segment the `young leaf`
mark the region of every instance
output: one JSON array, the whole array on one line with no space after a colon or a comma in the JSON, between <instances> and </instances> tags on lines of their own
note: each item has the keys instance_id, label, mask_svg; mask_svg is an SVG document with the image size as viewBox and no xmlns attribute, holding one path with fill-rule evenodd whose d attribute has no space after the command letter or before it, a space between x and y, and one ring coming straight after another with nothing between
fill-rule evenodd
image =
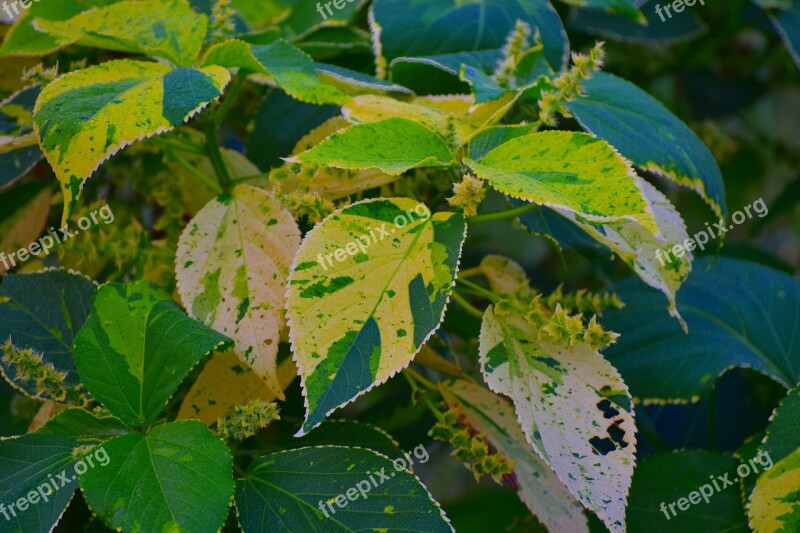
<instances>
[{"instance_id":1,"label":"young leaf","mask_svg":"<svg viewBox=\"0 0 800 533\"><path fill-rule=\"evenodd\" d=\"M118 0L70 0L72 1L36 2L31 2L28 9L22 10L21 16L17 19L0 46L0 57L13 56L42 56L58 50L63 46L53 37L36 29L34 25L34 20L43 20L60 21L67 20L86 10L111 4Z\"/></svg>"},{"instance_id":2,"label":"young leaf","mask_svg":"<svg viewBox=\"0 0 800 533\"><path fill-rule=\"evenodd\" d=\"M2 530L26 533L39 533L43 531L52 531L69 503L76 489L73 450L79 444L74 438L58 435L27 434L16 438L0 441L0 509ZM24 501L23 506L19 505L18 501Z\"/></svg>"},{"instance_id":3,"label":"young leaf","mask_svg":"<svg viewBox=\"0 0 800 533\"><path fill-rule=\"evenodd\" d=\"M145 435L134 433L109 440L103 446L110 460L103 468L92 468L80 477L80 484L86 501L91 510L98 515L108 527L126 531L185 531L214 533L222 527L228 512L229 503L234 489L232 477L232 458L230 449L203 424L196 421L180 421L155 427Z\"/></svg>"},{"instance_id":4,"label":"young leaf","mask_svg":"<svg viewBox=\"0 0 800 533\"><path fill-rule=\"evenodd\" d=\"M216 423L219 418L229 414L237 406L252 400L273 401L276 397L273 391L267 387L263 380L238 357L235 351L232 350L213 355L208 361L183 401L177 419L198 419L209 425ZM278 369L278 377L282 385L296 376L296 368L292 363L288 369L292 375L282 377L280 365Z\"/></svg>"},{"instance_id":5,"label":"young leaf","mask_svg":"<svg viewBox=\"0 0 800 533\"><path fill-rule=\"evenodd\" d=\"M151 424L191 369L210 351L232 346L231 340L186 316L164 291L145 281L140 281L130 285L113 283L102 286L93 297L92 313L75 339L75 361L81 381L89 392L116 416L126 423L139 426Z\"/></svg>"},{"instance_id":6,"label":"young leaf","mask_svg":"<svg viewBox=\"0 0 800 533\"><path fill-rule=\"evenodd\" d=\"M779 462L759 477L749 501L748 510L749 524L756 533L776 533L796 531L800 528L800 500L797 495L800 490L800 447Z\"/></svg>"},{"instance_id":7,"label":"young leaf","mask_svg":"<svg viewBox=\"0 0 800 533\"><path fill-rule=\"evenodd\" d=\"M610 74L599 72L583 83L587 95L567 103L567 107L585 129L606 140L637 166L664 176L679 184L692 188L708 203L720 218L727 217L724 186L719 168L711 153L693 131L669 111L657 100L631 83Z\"/></svg>"},{"instance_id":8,"label":"young leaf","mask_svg":"<svg viewBox=\"0 0 800 533\"><path fill-rule=\"evenodd\" d=\"M67 373L63 384L74 387L79 382L73 359L73 339L89 315L91 308L91 299L97 287L90 280L80 275L59 270L51 270L32 274L16 275L7 275L0 286L0 342L10 340L16 349L29 349L42 356L43 363L52 364L56 371ZM0 370L6 379L29 395L38 396L35 382L18 379L16 367L0 359Z\"/></svg>"},{"instance_id":9,"label":"young leaf","mask_svg":"<svg viewBox=\"0 0 800 533\"><path fill-rule=\"evenodd\" d=\"M494 255L484 256L480 264L480 268L482 273L487 280L492 290L498 294L513 295L529 289L529 279L523 268L517 263L505 257Z\"/></svg>"},{"instance_id":10,"label":"young leaf","mask_svg":"<svg viewBox=\"0 0 800 533\"><path fill-rule=\"evenodd\" d=\"M217 65L229 68L238 68L270 77L278 87L294 98L304 102L316 104L342 104L349 101L349 97L333 86L321 82L317 76L317 71L311 58L303 52L282 39L266 45L253 45L237 40L229 40L210 48L203 58L202 64L206 66Z\"/></svg>"},{"instance_id":11,"label":"young leaf","mask_svg":"<svg viewBox=\"0 0 800 533\"><path fill-rule=\"evenodd\" d=\"M487 153L479 162L469 159L467 163L479 177L487 180L497 190L512 197L570 211L590 221L601 222L629 220L637 222L650 233L660 237L658 224L639 184L639 180L631 167L606 142L582 133L555 131L548 131L515 138Z\"/></svg>"},{"instance_id":12,"label":"young leaf","mask_svg":"<svg viewBox=\"0 0 800 533\"><path fill-rule=\"evenodd\" d=\"M547 0L522 1L518 0L475 0L467 2L452 0L379 0L372 5L370 20L378 66L384 66L399 57L415 57L482 50L500 49L505 43L507 35L514 29L517 19L525 22L540 32L548 61L554 70L559 71L566 60L568 48L567 36L557 13Z\"/></svg>"},{"instance_id":13,"label":"young leaf","mask_svg":"<svg viewBox=\"0 0 800 533\"><path fill-rule=\"evenodd\" d=\"M311 165L326 165L347 169L366 169L375 168L391 175L398 175L412 168L432 166L447 167L455 164L455 156L448 145L440 136L421 124L404 118L392 118L382 121L356 125L339 133L333 135L312 149L286 160Z\"/></svg>"},{"instance_id":14,"label":"young leaf","mask_svg":"<svg viewBox=\"0 0 800 533\"><path fill-rule=\"evenodd\" d=\"M596 513L611 531L623 531L626 499L634 467L636 443L633 404L625 384L617 372L596 349L581 339L570 345L543 336L525 317L524 311L504 307L501 312L493 306L485 311L480 334L480 358L483 375L492 391L511 397L517 410L517 417L528 440L574 496L586 507Z\"/></svg>"},{"instance_id":15,"label":"young leaf","mask_svg":"<svg viewBox=\"0 0 800 533\"><path fill-rule=\"evenodd\" d=\"M635 398L685 402L705 394L713 387L717 377L732 367L749 367L770 377L788 389L800 379L800 336L792 334L800 320L797 303L800 298L800 282L785 274L750 262L726 258L702 258L694 262L694 271L678 294L678 308L689 326L688 336L664 311L664 297L635 280L624 281L616 292L626 304L624 312L610 310L604 317L604 324L621 334L619 341L607 351L607 356L625 377Z\"/></svg>"},{"instance_id":16,"label":"young leaf","mask_svg":"<svg viewBox=\"0 0 800 533\"><path fill-rule=\"evenodd\" d=\"M698 450L683 450L678 452L660 453L643 460L637 467L631 488L627 517L629 531L725 531L747 533L747 529L739 486L729 486L725 488L725 478L735 483L737 459L717 452ZM690 494L702 490L707 494L709 488L713 491L707 502L702 499L686 508ZM715 491L712 481L723 490ZM680 500L685 510L676 505Z\"/></svg>"},{"instance_id":17,"label":"young leaf","mask_svg":"<svg viewBox=\"0 0 800 533\"><path fill-rule=\"evenodd\" d=\"M220 95L230 78L228 71L220 67L209 67L199 70L192 68L173 68L159 63L115 60L64 75L48 85L42 92L37 102L34 116L36 129L44 153L60 181L65 201L64 222L69 218L85 181L105 160L126 146L138 140L166 132L182 124Z\"/></svg>"},{"instance_id":18,"label":"young leaf","mask_svg":"<svg viewBox=\"0 0 800 533\"><path fill-rule=\"evenodd\" d=\"M266 531L278 527L287 531L384 531L407 530L431 532L449 532L453 530L443 511L418 478L384 456L370 450L335 446L305 448L275 453L256 460L249 467L245 478L237 482L235 501L240 525L245 533Z\"/></svg>"},{"instance_id":19,"label":"young leaf","mask_svg":"<svg viewBox=\"0 0 800 533\"><path fill-rule=\"evenodd\" d=\"M337 211L308 233L300 249L291 275L288 296L288 310L294 355L302 378L307 410L307 418L300 433L307 433L333 411L387 380L409 364L420 348L440 324L455 275L465 233L464 218L459 214L437 213L432 216L426 206L409 199L365 200Z\"/></svg>"},{"instance_id":20,"label":"young leaf","mask_svg":"<svg viewBox=\"0 0 800 533\"><path fill-rule=\"evenodd\" d=\"M142 0L138 1L123 1L85 12L67 20L60 21L41 19L34 20L34 27L54 37L61 46L74 43L85 46L163 58L179 66L191 66L197 57L207 33L208 20L206 16L195 12L186 0Z\"/></svg>"},{"instance_id":21,"label":"young leaf","mask_svg":"<svg viewBox=\"0 0 800 533\"><path fill-rule=\"evenodd\" d=\"M261 377L279 398L283 398L282 388L277 377L277 358L280 335L285 325L283 297L291 263L300 245L300 231L292 215L267 191L241 184L230 193L213 200L189 223L181 237L176 257L177 288L189 314L214 329L229 336L235 341L237 355Z\"/></svg>"},{"instance_id":22,"label":"young leaf","mask_svg":"<svg viewBox=\"0 0 800 533\"><path fill-rule=\"evenodd\" d=\"M581 507L554 473L536 453L526 439L517 422L513 407L489 390L465 381L458 381L441 388L443 396L451 408L460 408L465 418L464 423L477 432L486 436L487 442L496 450L515 463L514 468L507 481L516 491L519 497L536 517L551 531L589 532L588 525Z\"/></svg>"}]
</instances>

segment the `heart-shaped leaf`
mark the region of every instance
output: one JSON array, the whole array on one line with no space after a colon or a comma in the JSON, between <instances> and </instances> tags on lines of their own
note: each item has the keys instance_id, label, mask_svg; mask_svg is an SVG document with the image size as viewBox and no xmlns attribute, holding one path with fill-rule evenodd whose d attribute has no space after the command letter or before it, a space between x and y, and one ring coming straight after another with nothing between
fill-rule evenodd
<instances>
[{"instance_id":1,"label":"heart-shaped leaf","mask_svg":"<svg viewBox=\"0 0 800 533\"><path fill-rule=\"evenodd\" d=\"M79 480L87 504L109 527L125 531L168 531L217 532L224 524L234 487L232 476L232 459L230 448L199 421L180 421L155 427L145 435L134 433L109 440L103 446L110 462L104 467L89 469Z\"/></svg>"},{"instance_id":2,"label":"heart-shaped leaf","mask_svg":"<svg viewBox=\"0 0 800 533\"><path fill-rule=\"evenodd\" d=\"M102 286L93 297L92 313L75 339L75 363L82 382L90 393L120 419L131 425L147 425L153 422L190 370L210 351L231 347L230 339L189 318L167 293L146 281L140 281L130 285L113 283Z\"/></svg>"}]
</instances>

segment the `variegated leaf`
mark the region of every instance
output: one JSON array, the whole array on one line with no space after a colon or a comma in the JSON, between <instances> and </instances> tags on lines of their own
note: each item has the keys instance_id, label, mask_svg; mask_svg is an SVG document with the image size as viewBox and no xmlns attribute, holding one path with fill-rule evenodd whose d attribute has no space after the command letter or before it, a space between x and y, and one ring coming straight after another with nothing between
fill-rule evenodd
<instances>
[{"instance_id":1,"label":"variegated leaf","mask_svg":"<svg viewBox=\"0 0 800 533\"><path fill-rule=\"evenodd\" d=\"M512 397L522 429L534 448L584 506L596 513L611 531L624 531L626 499L634 468L636 443L633 404L627 388L619 374L592 346L580 340L571 346L552 340L527 321L523 310L492 305L484 314L480 337L480 355L482 372L492 391Z\"/></svg>"},{"instance_id":2,"label":"variegated leaf","mask_svg":"<svg viewBox=\"0 0 800 533\"><path fill-rule=\"evenodd\" d=\"M750 497L748 508L748 514L750 525L756 533L788 533L798 531L800 527L800 447L794 451L760 476Z\"/></svg>"},{"instance_id":3,"label":"variegated leaf","mask_svg":"<svg viewBox=\"0 0 800 533\"><path fill-rule=\"evenodd\" d=\"M465 234L465 223L462 215L451 213L431 214L426 206L410 199L395 198L363 201L339 210L314 228L306 237L296 258L289 285L288 309L294 356L301 374L306 401L307 415L301 434L309 431L337 408L345 405L407 366L427 339L439 327L454 279Z\"/></svg>"},{"instance_id":4,"label":"variegated leaf","mask_svg":"<svg viewBox=\"0 0 800 533\"><path fill-rule=\"evenodd\" d=\"M621 220L604 223L599 223L588 220L567 209L557 208L555 210L576 224L584 231L619 255L646 283L665 294L669 302L669 310L671 315L677 318L686 330L686 325L677 308L675 295L691 271L692 255L690 250L679 256L671 251L676 245L681 245L688 240L687 229L679 213L664 195L648 182L637 178L638 182L651 209L662 236L658 238L636 221Z\"/></svg>"},{"instance_id":5,"label":"variegated leaf","mask_svg":"<svg viewBox=\"0 0 800 533\"><path fill-rule=\"evenodd\" d=\"M515 138L495 148L478 161L468 159L467 163L479 177L485 179L497 190L514 198L530 201L542 205L564 209L593 222L604 222L627 220L638 222L650 233L660 237L659 226L639 184L639 180L632 168L608 143L583 133L560 131L547 131Z\"/></svg>"},{"instance_id":6,"label":"variegated leaf","mask_svg":"<svg viewBox=\"0 0 800 533\"><path fill-rule=\"evenodd\" d=\"M115 60L64 75L45 87L38 98L34 114L35 125L42 149L61 184L65 199L64 222L68 219L85 181L106 159L133 142L168 131L182 124L220 95L230 78L229 72L221 67L213 66L201 69L187 68L173 68L159 63L124 60Z\"/></svg>"},{"instance_id":7,"label":"variegated leaf","mask_svg":"<svg viewBox=\"0 0 800 533\"><path fill-rule=\"evenodd\" d=\"M207 33L208 20L206 15L195 12L186 0L127 0L84 12L64 21L36 19L33 24L38 30L53 36L60 45L75 43L86 46L164 58L179 66L191 66L197 58Z\"/></svg>"},{"instance_id":8,"label":"variegated leaf","mask_svg":"<svg viewBox=\"0 0 800 533\"><path fill-rule=\"evenodd\" d=\"M262 378L278 397L283 398L282 388L278 379L276 362L281 331L285 325L284 306L285 286L292 260L300 245L300 231L291 214L267 191L240 184L231 194L218 197L201 210L187 227L180 239L176 260L178 290L190 315L234 339L237 353Z\"/></svg>"},{"instance_id":9,"label":"variegated leaf","mask_svg":"<svg viewBox=\"0 0 800 533\"><path fill-rule=\"evenodd\" d=\"M486 437L487 442L496 450L515 463L513 471L506 480L517 492L519 497L537 518L552 532L567 531L573 533L588 532L588 523L581 507L550 468L536 453L526 439L517 422L512 405L483 387L464 381L458 381L450 385L442 386L441 391L450 408L459 408L464 418L463 423Z\"/></svg>"}]
</instances>

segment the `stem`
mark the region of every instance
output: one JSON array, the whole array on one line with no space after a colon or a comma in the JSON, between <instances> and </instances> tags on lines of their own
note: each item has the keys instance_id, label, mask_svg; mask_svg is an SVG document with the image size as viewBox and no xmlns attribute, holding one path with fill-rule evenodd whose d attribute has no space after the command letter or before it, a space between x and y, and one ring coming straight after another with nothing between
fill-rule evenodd
<instances>
[{"instance_id":1,"label":"stem","mask_svg":"<svg viewBox=\"0 0 800 533\"><path fill-rule=\"evenodd\" d=\"M407 368L403 371L409 377L426 387L428 389L432 391L438 392L438 387L436 384L429 380L419 373L411 368Z\"/></svg>"},{"instance_id":2,"label":"stem","mask_svg":"<svg viewBox=\"0 0 800 533\"><path fill-rule=\"evenodd\" d=\"M460 278L464 278L482 275L483 271L482 267L478 266L473 268L459 271L458 276Z\"/></svg>"},{"instance_id":3,"label":"stem","mask_svg":"<svg viewBox=\"0 0 800 533\"><path fill-rule=\"evenodd\" d=\"M520 215L524 214L537 208L537 204L531 203L514 209L478 215L468 218L467 220L469 224L476 224L493 221L514 218Z\"/></svg>"},{"instance_id":4,"label":"stem","mask_svg":"<svg viewBox=\"0 0 800 533\"><path fill-rule=\"evenodd\" d=\"M206 151L202 145L189 141L173 138L169 139L157 137L153 137L146 140L150 143L162 149L169 148L200 155L206 155Z\"/></svg>"},{"instance_id":5,"label":"stem","mask_svg":"<svg viewBox=\"0 0 800 533\"><path fill-rule=\"evenodd\" d=\"M494 302L499 301L499 296L475 283L465 279L461 279L461 277L457 278L457 282L471 289L477 293L477 295Z\"/></svg>"},{"instance_id":6,"label":"stem","mask_svg":"<svg viewBox=\"0 0 800 533\"><path fill-rule=\"evenodd\" d=\"M481 319L483 318L483 313L468 302L461 295L455 291L451 293L454 300L461 305L461 307L471 314Z\"/></svg>"},{"instance_id":7,"label":"stem","mask_svg":"<svg viewBox=\"0 0 800 533\"><path fill-rule=\"evenodd\" d=\"M209 157L223 191L227 191L231 185L231 178L223 159L216 130L217 126L213 120L206 118L203 123L204 129L206 136L206 145Z\"/></svg>"},{"instance_id":8,"label":"stem","mask_svg":"<svg viewBox=\"0 0 800 533\"><path fill-rule=\"evenodd\" d=\"M218 193L222 193L219 183L215 182L193 165L186 159L171 149L167 149L165 152L169 157L193 175L201 180Z\"/></svg>"},{"instance_id":9,"label":"stem","mask_svg":"<svg viewBox=\"0 0 800 533\"><path fill-rule=\"evenodd\" d=\"M247 72L240 72L236 77L234 82L229 92L216 112L213 117L214 124L221 124L237 97L242 88L247 76Z\"/></svg>"}]
</instances>

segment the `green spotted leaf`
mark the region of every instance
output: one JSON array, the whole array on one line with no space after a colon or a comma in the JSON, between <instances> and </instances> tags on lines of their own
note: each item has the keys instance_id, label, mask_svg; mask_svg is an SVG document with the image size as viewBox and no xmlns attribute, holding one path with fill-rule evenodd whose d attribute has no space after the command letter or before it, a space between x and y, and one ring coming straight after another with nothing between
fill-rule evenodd
<instances>
[{"instance_id":1,"label":"green spotted leaf","mask_svg":"<svg viewBox=\"0 0 800 533\"><path fill-rule=\"evenodd\" d=\"M512 399L516 408L517 418L528 441L578 500L597 515L611 531L624 531L626 499L634 468L636 442L633 403L626 386L619 374L595 348L580 339L571 345L555 341L526 319L525 309L505 305L489 307L485 313L480 332L480 361L484 378L491 389Z\"/></svg>"},{"instance_id":2,"label":"green spotted leaf","mask_svg":"<svg viewBox=\"0 0 800 533\"><path fill-rule=\"evenodd\" d=\"M756 533L786 533L800 530L800 444L797 449L785 458L775 463L773 467L762 474L758 479L749 500L748 511L749 524Z\"/></svg>"},{"instance_id":3,"label":"green spotted leaf","mask_svg":"<svg viewBox=\"0 0 800 533\"><path fill-rule=\"evenodd\" d=\"M604 324L621 335L617 343L608 350L607 357L622 373L634 396L643 400L679 401L695 400L711 391L719 376L733 367L748 367L767 375L788 389L800 380L800 337L796 333L800 317L800 282L788 275L754 263L728 258L702 258L695 261L693 271L678 294L677 305L688 326L688 336L665 311L663 296L635 279L624 280L615 290L626 304L624 311L610 310L604 314Z\"/></svg>"},{"instance_id":4,"label":"green spotted leaf","mask_svg":"<svg viewBox=\"0 0 800 533\"><path fill-rule=\"evenodd\" d=\"M73 450L79 443L69 436L30 434L15 438L0 441L0 500L4 512L0 522L3 531L27 533L40 533L44 531L52 531L71 500L77 486L74 466L77 461L73 457ZM24 506L18 505L21 500Z\"/></svg>"},{"instance_id":5,"label":"green spotted leaf","mask_svg":"<svg viewBox=\"0 0 800 533\"><path fill-rule=\"evenodd\" d=\"M38 31L34 25L34 20L62 21L67 20L87 10L112 4L118 0L77 0L48 2L39 0L39 2L31 2L29 8L22 11L21 16L17 19L0 46L0 57L13 56L42 56L60 49L63 45L54 37L42 32Z\"/></svg>"},{"instance_id":6,"label":"green spotted leaf","mask_svg":"<svg viewBox=\"0 0 800 533\"><path fill-rule=\"evenodd\" d=\"M464 381L458 381L440 388L450 408L459 410L463 423L476 432L485 435L488 445L515 463L512 475L513 485L519 497L536 517L551 531L589 532L588 525L581 507L551 469L537 454L526 439L517 422L513 407L506 401L483 387Z\"/></svg>"},{"instance_id":7,"label":"green spotted leaf","mask_svg":"<svg viewBox=\"0 0 800 533\"><path fill-rule=\"evenodd\" d=\"M249 467L245 477L237 482L235 502L241 527L245 533L254 533L272 530L318 532L380 531L452 532L453 528L441 508L418 478L386 457L371 450L338 446L320 446L280 452L257 459Z\"/></svg>"},{"instance_id":8,"label":"green spotted leaf","mask_svg":"<svg viewBox=\"0 0 800 533\"><path fill-rule=\"evenodd\" d=\"M627 515L628 531L651 531L655 533L676 533L684 531L711 531L737 533L748 532L739 486L725 486L723 479L736 483L737 477L736 469L738 462L735 458L715 451L699 450L682 450L675 452L659 453L643 460L637 467L632 484ZM701 489L706 496L711 491L707 503L700 493ZM716 491L712 481L723 490Z\"/></svg>"},{"instance_id":9,"label":"green spotted leaf","mask_svg":"<svg viewBox=\"0 0 800 533\"><path fill-rule=\"evenodd\" d=\"M92 468L80 477L80 485L89 508L100 517L107 526L122 531L188 531L199 533L215 533L221 528L228 513L229 504L234 488L232 477L232 456L229 448L202 423L197 421L180 421L155 427L146 434L134 433L113 438L102 445L110 461L103 468Z\"/></svg>"},{"instance_id":10,"label":"green spotted leaf","mask_svg":"<svg viewBox=\"0 0 800 533\"><path fill-rule=\"evenodd\" d=\"M316 146L288 160L309 165L324 165L355 170L376 168L390 175L398 175L409 169L430 166L447 167L455 163L455 155L441 137L426 127L414 121L403 118L390 118L385 120L355 125L339 133L334 134Z\"/></svg>"},{"instance_id":11,"label":"green spotted leaf","mask_svg":"<svg viewBox=\"0 0 800 533\"><path fill-rule=\"evenodd\" d=\"M173 68L159 63L124 60L115 60L64 75L48 85L39 96L34 114L35 125L42 149L60 182L65 199L64 222L69 218L85 181L105 160L133 142L168 131L182 124L220 95L230 78L229 72L224 68L213 66L201 69L187 68Z\"/></svg>"},{"instance_id":12,"label":"green spotted leaf","mask_svg":"<svg viewBox=\"0 0 800 533\"><path fill-rule=\"evenodd\" d=\"M33 22L37 29L53 36L61 46L74 43L85 46L163 58L178 66L191 66L197 58L207 33L208 21L207 16L195 12L186 0L142 0L138 1L123 1L85 12L67 20L59 21L37 19Z\"/></svg>"},{"instance_id":13,"label":"green spotted leaf","mask_svg":"<svg viewBox=\"0 0 800 533\"><path fill-rule=\"evenodd\" d=\"M64 382L66 386L76 386L79 381L73 357L73 339L87 319L91 309L91 301L96 288L94 283L81 275L60 270L53 270L37 273L5 276L0 287L0 344L10 339L13 346L18 349L30 349L42 356L44 363L52 364L55 370L66 374ZM23 379L15 373L17 367L0 359L0 373L17 388L34 397L39 396L35 382Z\"/></svg>"},{"instance_id":14,"label":"green spotted leaf","mask_svg":"<svg viewBox=\"0 0 800 533\"><path fill-rule=\"evenodd\" d=\"M724 186L720 170L711 153L693 131L655 99L631 83L610 74L599 72L583 83L586 95L567 103L567 107L585 129L607 141L638 167L664 176L679 184L692 188L708 203L719 217L727 216Z\"/></svg>"},{"instance_id":15,"label":"green spotted leaf","mask_svg":"<svg viewBox=\"0 0 800 533\"><path fill-rule=\"evenodd\" d=\"M283 388L277 375L278 344L285 325L284 296L290 267L300 244L300 231L293 217L271 193L246 185L239 185L231 193L210 201L187 226L179 241L176 264L178 290L188 313L208 326L232 338L235 343L237 355L259 375L279 398L283 398Z\"/></svg>"},{"instance_id":16,"label":"green spotted leaf","mask_svg":"<svg viewBox=\"0 0 800 533\"><path fill-rule=\"evenodd\" d=\"M190 370L210 351L232 346L230 340L185 315L164 291L145 281L140 281L130 285L114 283L105 285L96 291L92 304L92 313L75 339L75 363L82 382L95 399L103 403L110 412L126 423L133 425L146 425L153 422Z\"/></svg>"},{"instance_id":17,"label":"green spotted leaf","mask_svg":"<svg viewBox=\"0 0 800 533\"><path fill-rule=\"evenodd\" d=\"M335 212L306 235L290 276L288 311L294 355L302 378L307 414L301 433L306 433L323 421L327 415L383 382L407 366L428 338L440 324L455 276L465 233L465 223L462 215L451 213L431 214L427 207L412 200L395 198L359 202Z\"/></svg>"},{"instance_id":18,"label":"green spotted leaf","mask_svg":"<svg viewBox=\"0 0 800 533\"><path fill-rule=\"evenodd\" d=\"M311 58L302 51L283 40L278 40L270 44L260 45L249 44L243 41L232 39L219 44L208 50L201 63L206 66L217 65L229 68L238 68L266 76L272 82L292 97L304 102L316 104L342 104L350 100L348 96L332 85L324 83L318 78L317 70Z\"/></svg>"},{"instance_id":19,"label":"green spotted leaf","mask_svg":"<svg viewBox=\"0 0 800 533\"><path fill-rule=\"evenodd\" d=\"M495 148L478 161L466 160L478 176L488 181L497 190L512 197L571 212L592 222L635 221L655 236L660 236L660 229L651 208L645 198L638 178L631 167L606 142L583 133L554 131L548 131L515 138Z\"/></svg>"},{"instance_id":20,"label":"green spotted leaf","mask_svg":"<svg viewBox=\"0 0 800 533\"><path fill-rule=\"evenodd\" d=\"M552 210L573 223L588 235L616 254L635 271L638 276L649 285L659 290L666 296L669 303L669 311L681 324L685 329L686 325L677 308L676 294L691 271L692 253L683 248L688 239L687 229L679 213L664 195L648 182L637 178L640 187L643 192L658 225L662 237L657 237L634 221L624 220L602 223L587 220L571 211L559 207ZM520 217L526 228L537 233L551 231L551 227L538 224L529 215ZM688 250L695 249L694 241ZM673 250L679 244L682 248Z\"/></svg>"}]
</instances>

